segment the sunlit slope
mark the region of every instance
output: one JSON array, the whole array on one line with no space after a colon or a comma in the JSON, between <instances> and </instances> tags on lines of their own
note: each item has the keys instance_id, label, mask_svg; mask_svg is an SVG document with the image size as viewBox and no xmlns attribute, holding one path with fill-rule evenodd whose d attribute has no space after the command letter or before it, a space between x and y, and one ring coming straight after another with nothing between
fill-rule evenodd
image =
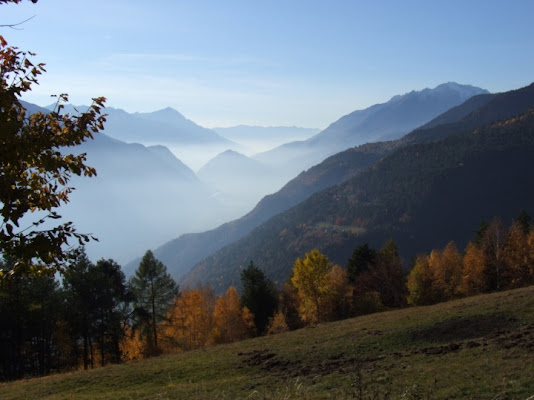
<instances>
[{"instance_id":1,"label":"sunlit slope","mask_svg":"<svg viewBox=\"0 0 534 400\"><path fill-rule=\"evenodd\" d=\"M127 364L0 385L0 397L5 400L34 399L56 400L61 399L237 399L253 398L264 399L288 399L362 398L389 393L389 398L434 398L439 399L492 398L525 399L534 394L534 287L474 297L426 307L420 307L381 313L304 329L173 356L165 356Z\"/></svg>"},{"instance_id":2,"label":"sunlit slope","mask_svg":"<svg viewBox=\"0 0 534 400\"><path fill-rule=\"evenodd\" d=\"M507 221L516 216L521 209L534 210L534 190L531 183L534 179L534 116L531 108L521 116L463 131L453 130L446 139L401 147L368 169L342 184L317 193L297 206L271 219L237 242L224 248L201 262L185 277L184 282L208 281L218 289L239 284L239 268L252 260L273 279L282 282L288 277L294 260L314 248L318 248L333 261L344 265L355 247L367 241L379 248L390 236L396 241L402 254L408 260L419 252L442 246L454 239L461 249L482 220L488 220L498 215Z\"/></svg>"}]
</instances>

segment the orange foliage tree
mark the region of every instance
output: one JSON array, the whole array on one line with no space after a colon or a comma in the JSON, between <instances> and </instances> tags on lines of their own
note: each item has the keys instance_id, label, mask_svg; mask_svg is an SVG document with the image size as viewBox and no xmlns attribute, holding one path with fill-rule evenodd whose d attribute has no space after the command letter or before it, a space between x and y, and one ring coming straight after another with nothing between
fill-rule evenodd
<instances>
[{"instance_id":1,"label":"orange foliage tree","mask_svg":"<svg viewBox=\"0 0 534 400\"><path fill-rule=\"evenodd\" d=\"M168 316L168 322L165 327L163 336L168 338L168 345L173 352L177 350L186 351L205 347L209 343L210 335L212 328L212 314L213 308L210 302L211 295L210 291L200 289L191 289L187 288L181 291L180 296L176 299Z\"/></svg>"},{"instance_id":2,"label":"orange foliage tree","mask_svg":"<svg viewBox=\"0 0 534 400\"><path fill-rule=\"evenodd\" d=\"M432 251L429 258L429 264L432 274L432 287L436 294L438 301L444 301L452 299L456 296L459 285L462 275L462 257L453 241L450 241L442 251L436 250Z\"/></svg>"},{"instance_id":3,"label":"orange foliage tree","mask_svg":"<svg viewBox=\"0 0 534 400\"><path fill-rule=\"evenodd\" d=\"M474 242L470 242L466 247L463 258L463 265L461 281L458 290L459 293L466 296L487 292L490 287L488 276L486 254L483 249Z\"/></svg>"},{"instance_id":4,"label":"orange foliage tree","mask_svg":"<svg viewBox=\"0 0 534 400\"><path fill-rule=\"evenodd\" d=\"M211 335L212 343L228 343L248 338L253 336L255 329L252 312L245 307L241 307L239 296L235 287L231 286L226 292L224 296L218 298L215 304L215 308L213 314L213 327Z\"/></svg>"}]
</instances>

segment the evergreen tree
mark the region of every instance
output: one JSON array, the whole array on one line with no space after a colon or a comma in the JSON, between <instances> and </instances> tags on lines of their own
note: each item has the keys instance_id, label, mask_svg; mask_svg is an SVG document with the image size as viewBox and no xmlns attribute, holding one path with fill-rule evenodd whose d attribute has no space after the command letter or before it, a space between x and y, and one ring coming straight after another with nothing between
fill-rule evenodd
<instances>
[{"instance_id":1,"label":"evergreen tree","mask_svg":"<svg viewBox=\"0 0 534 400\"><path fill-rule=\"evenodd\" d=\"M96 358L95 347L97 347L100 364L104 365L109 362L117 363L121 361L121 355L120 344L125 334L125 325L130 312L129 304L133 298L127 286L125 277L119 265L113 260L101 260L95 265L90 262L82 249L77 261L66 273L63 282L69 305L66 318L76 342L75 347L80 341L83 352L83 360L84 368L93 367Z\"/></svg>"},{"instance_id":2,"label":"evergreen tree","mask_svg":"<svg viewBox=\"0 0 534 400\"><path fill-rule=\"evenodd\" d=\"M355 284L356 290L355 300L358 301L358 297L368 293L375 292L379 294L381 302L384 306L393 308L403 306L406 298L405 293L405 278L401 260L399 255L397 246L393 240L389 239L383 246L377 254L375 264L370 266L366 271L362 272L357 276Z\"/></svg>"},{"instance_id":3,"label":"evergreen tree","mask_svg":"<svg viewBox=\"0 0 534 400\"><path fill-rule=\"evenodd\" d=\"M155 354L159 351L158 346L158 324L167 319L167 315L171 308L175 299L178 294L178 287L176 283L167 271L166 266L154 257L153 253L150 250L145 253L135 274L130 280L130 286L134 296L135 313L137 326L141 329L146 340L148 354Z\"/></svg>"},{"instance_id":4,"label":"evergreen tree","mask_svg":"<svg viewBox=\"0 0 534 400\"><path fill-rule=\"evenodd\" d=\"M128 289L125 278L120 266L114 261L110 259L101 259L97 263L91 270L96 287L94 302L94 319L93 323L96 331L96 339L100 352L100 359L101 365L106 365L106 355L111 362L118 363L121 361L121 354L120 345L125 335L124 327L126 324L129 314L129 304L132 299L131 293Z\"/></svg>"},{"instance_id":5,"label":"evergreen tree","mask_svg":"<svg viewBox=\"0 0 534 400\"><path fill-rule=\"evenodd\" d=\"M61 369L63 363L58 358L57 351L56 324L61 317L62 305L62 298L58 283L50 276L15 276L8 280L0 280L0 380L17 379L27 376L42 376ZM7 267L11 267L12 260L8 259L0 262Z\"/></svg>"},{"instance_id":6,"label":"evergreen tree","mask_svg":"<svg viewBox=\"0 0 534 400\"><path fill-rule=\"evenodd\" d=\"M66 311L66 318L74 341L73 345L76 359L78 356L79 347L81 346L84 369L88 369L89 366L94 367L93 338L92 331L93 297L93 291L96 286L92 280L93 277L90 271L93 266L83 249L82 249L75 262L72 264L63 278L63 285L67 302L69 306ZM81 344L77 343L81 340Z\"/></svg>"},{"instance_id":7,"label":"evergreen tree","mask_svg":"<svg viewBox=\"0 0 534 400\"><path fill-rule=\"evenodd\" d=\"M241 282L243 287L243 291L241 297L241 305L248 308L254 316L254 322L259 334L264 334L269 321L274 314L278 306L278 294L274 284L264 273L264 272L255 266L251 260L248 267L241 272Z\"/></svg>"},{"instance_id":8,"label":"evergreen tree","mask_svg":"<svg viewBox=\"0 0 534 400\"><path fill-rule=\"evenodd\" d=\"M346 268L350 282L355 282L358 275L366 271L371 267L375 265L377 260L377 252L366 243L359 246L353 251L351 258L347 262Z\"/></svg>"},{"instance_id":9,"label":"evergreen tree","mask_svg":"<svg viewBox=\"0 0 534 400\"><path fill-rule=\"evenodd\" d=\"M525 210L521 210L521 211L518 216L515 220L514 222L520 226L524 234L526 235L529 233L530 229L531 221L531 217Z\"/></svg>"}]
</instances>

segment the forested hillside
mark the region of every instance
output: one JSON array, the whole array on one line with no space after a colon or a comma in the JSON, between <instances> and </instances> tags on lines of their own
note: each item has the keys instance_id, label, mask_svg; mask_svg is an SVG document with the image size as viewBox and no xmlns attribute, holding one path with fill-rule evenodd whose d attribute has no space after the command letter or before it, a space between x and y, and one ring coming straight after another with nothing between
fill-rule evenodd
<instances>
[{"instance_id":1,"label":"forested hillside","mask_svg":"<svg viewBox=\"0 0 534 400\"><path fill-rule=\"evenodd\" d=\"M392 236L407 259L430 248L443 245L453 238L461 246L465 245L469 234L481 221L500 214L507 221L523 209L532 209L534 165L531 155L534 148L534 119L532 108L520 116L456 134L439 141L412 145L398 150L375 165L367 171L338 186L318 193L298 206L273 218L236 244L228 246L202 262L187 275L183 282L209 281L218 288L237 283L239 268L252 260L265 270L270 277L281 283L287 279L293 260L313 248L320 248L331 260L344 265L354 247L366 241L378 246Z\"/></svg>"}]
</instances>

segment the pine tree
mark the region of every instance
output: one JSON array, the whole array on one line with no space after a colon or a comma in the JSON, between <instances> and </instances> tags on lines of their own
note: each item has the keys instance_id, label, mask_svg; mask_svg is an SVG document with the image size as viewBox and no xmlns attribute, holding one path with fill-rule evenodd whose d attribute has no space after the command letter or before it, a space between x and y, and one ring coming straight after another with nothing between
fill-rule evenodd
<instances>
[{"instance_id":1,"label":"pine tree","mask_svg":"<svg viewBox=\"0 0 534 400\"><path fill-rule=\"evenodd\" d=\"M274 284L264 273L264 272L255 266L251 260L248 267L241 272L241 279L243 290L241 297L241 305L248 308L254 316L254 323L259 334L264 334L269 320L277 309L278 305L278 294Z\"/></svg>"},{"instance_id":2,"label":"pine tree","mask_svg":"<svg viewBox=\"0 0 534 400\"><path fill-rule=\"evenodd\" d=\"M160 261L155 258L152 252L148 250L143 257L135 274L130 280L130 286L135 298L134 302L137 328L140 328L146 340L148 355L159 353L158 340L158 324L167 319L167 315L178 293L178 287L176 283L167 271L166 266Z\"/></svg>"}]
</instances>

